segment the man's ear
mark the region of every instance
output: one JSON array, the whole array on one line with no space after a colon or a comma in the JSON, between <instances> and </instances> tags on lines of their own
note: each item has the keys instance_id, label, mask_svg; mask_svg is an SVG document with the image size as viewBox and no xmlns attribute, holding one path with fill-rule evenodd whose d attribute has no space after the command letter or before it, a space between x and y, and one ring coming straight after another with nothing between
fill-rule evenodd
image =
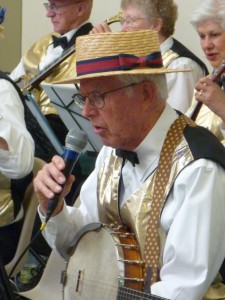
<instances>
[{"instance_id":1,"label":"man's ear","mask_svg":"<svg viewBox=\"0 0 225 300\"><path fill-rule=\"evenodd\" d=\"M152 101L152 99L155 99L156 88L154 84L152 82L148 81L143 81L142 84L142 90L144 98L145 101L146 99L149 103L149 100Z\"/></svg>"},{"instance_id":2,"label":"man's ear","mask_svg":"<svg viewBox=\"0 0 225 300\"><path fill-rule=\"evenodd\" d=\"M85 2L81 2L79 5L78 10L78 16L80 16L84 15L84 14L86 10L87 9L86 4Z\"/></svg>"}]
</instances>

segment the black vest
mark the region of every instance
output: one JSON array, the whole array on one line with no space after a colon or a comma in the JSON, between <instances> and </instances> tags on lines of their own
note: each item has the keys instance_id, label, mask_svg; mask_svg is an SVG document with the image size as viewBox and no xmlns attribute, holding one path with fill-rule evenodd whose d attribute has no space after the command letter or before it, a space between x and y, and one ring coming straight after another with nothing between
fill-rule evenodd
<instances>
[{"instance_id":1,"label":"black vest","mask_svg":"<svg viewBox=\"0 0 225 300\"><path fill-rule=\"evenodd\" d=\"M171 50L178 54L181 57L185 57L189 58L193 60L200 66L203 71L206 77L209 73L209 72L206 66L197 56L181 43L177 40L173 38L173 44L171 48Z\"/></svg>"}]
</instances>

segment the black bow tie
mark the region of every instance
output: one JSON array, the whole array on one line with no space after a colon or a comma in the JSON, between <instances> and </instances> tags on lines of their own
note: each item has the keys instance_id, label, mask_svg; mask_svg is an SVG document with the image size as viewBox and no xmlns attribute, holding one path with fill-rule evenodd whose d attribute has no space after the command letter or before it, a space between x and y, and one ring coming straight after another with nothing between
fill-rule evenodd
<instances>
[{"instance_id":1,"label":"black bow tie","mask_svg":"<svg viewBox=\"0 0 225 300\"><path fill-rule=\"evenodd\" d=\"M128 160L132 163L133 167L135 167L135 164L139 164L139 160L136 152L123 150L121 149L116 149L116 154L117 156Z\"/></svg>"},{"instance_id":2,"label":"black bow tie","mask_svg":"<svg viewBox=\"0 0 225 300\"><path fill-rule=\"evenodd\" d=\"M68 44L67 38L65 37L58 37L53 35L52 37L53 43L54 48L58 46L61 46L64 50Z\"/></svg>"}]
</instances>

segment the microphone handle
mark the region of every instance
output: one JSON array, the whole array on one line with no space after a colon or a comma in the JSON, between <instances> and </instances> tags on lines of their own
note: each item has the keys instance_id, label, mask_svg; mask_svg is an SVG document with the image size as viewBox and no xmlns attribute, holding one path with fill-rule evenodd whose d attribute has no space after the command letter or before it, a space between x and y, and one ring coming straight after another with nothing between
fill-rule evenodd
<instances>
[{"instance_id":1,"label":"microphone handle","mask_svg":"<svg viewBox=\"0 0 225 300\"><path fill-rule=\"evenodd\" d=\"M63 171L63 173L66 179L67 180L73 169L79 157L80 153L67 149L66 148L62 156L65 162L65 168ZM65 184L62 185L62 191L59 193L57 195L56 193L54 198L49 200L47 213L46 216L46 222L49 220L52 214L57 206L64 189L64 186Z\"/></svg>"}]
</instances>

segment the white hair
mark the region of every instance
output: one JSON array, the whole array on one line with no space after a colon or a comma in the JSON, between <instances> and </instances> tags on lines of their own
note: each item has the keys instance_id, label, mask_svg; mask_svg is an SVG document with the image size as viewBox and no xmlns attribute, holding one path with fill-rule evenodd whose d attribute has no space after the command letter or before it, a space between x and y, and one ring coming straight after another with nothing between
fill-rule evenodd
<instances>
[{"instance_id":1,"label":"white hair","mask_svg":"<svg viewBox=\"0 0 225 300\"><path fill-rule=\"evenodd\" d=\"M153 83L156 86L157 92L161 99L166 100L168 97L168 92L166 78L165 74L139 74L141 75L134 74L136 75L128 74L123 74L125 75L118 76L119 81L124 84L135 83L140 83L144 81L149 81Z\"/></svg>"},{"instance_id":2,"label":"white hair","mask_svg":"<svg viewBox=\"0 0 225 300\"><path fill-rule=\"evenodd\" d=\"M225 0L205 0L201 2L201 3L193 13L190 20L191 24L196 28L201 23L210 20L220 25L223 30L225 30Z\"/></svg>"}]
</instances>

